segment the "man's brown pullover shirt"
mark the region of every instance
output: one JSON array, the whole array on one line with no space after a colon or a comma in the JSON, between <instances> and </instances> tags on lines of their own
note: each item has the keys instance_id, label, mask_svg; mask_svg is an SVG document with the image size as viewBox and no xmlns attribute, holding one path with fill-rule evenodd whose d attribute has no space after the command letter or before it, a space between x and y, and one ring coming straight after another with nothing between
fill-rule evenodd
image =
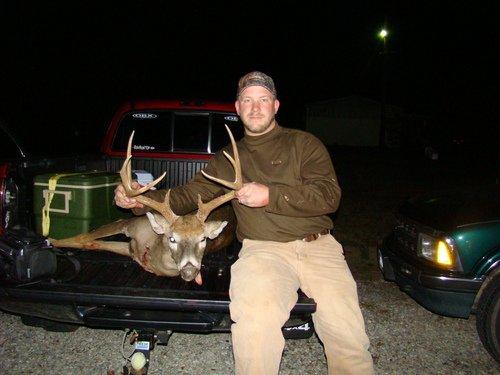
<instances>
[{"instance_id":1,"label":"man's brown pullover shirt","mask_svg":"<svg viewBox=\"0 0 500 375\"><path fill-rule=\"evenodd\" d=\"M237 143L242 168L243 182L255 182L269 186L269 205L259 208L253 208L242 205L235 199L231 202L238 220L237 235L239 240L247 239L286 242L303 238L309 234L332 228L332 220L327 216L338 208L341 192L331 159L325 147L316 137L303 131L276 126L272 131L260 136L246 136ZM193 180L184 185L172 189L170 196L171 209L178 215L183 215L197 208L197 195L200 194L204 203L229 190L205 178L202 174L198 173ZM230 181L234 180L234 170L220 150L214 155L205 169L205 173ZM147 195L157 200L164 200L165 190L147 192ZM142 214L148 209L135 209L133 213ZM231 147L227 146L223 149L232 155Z\"/></svg>"}]
</instances>

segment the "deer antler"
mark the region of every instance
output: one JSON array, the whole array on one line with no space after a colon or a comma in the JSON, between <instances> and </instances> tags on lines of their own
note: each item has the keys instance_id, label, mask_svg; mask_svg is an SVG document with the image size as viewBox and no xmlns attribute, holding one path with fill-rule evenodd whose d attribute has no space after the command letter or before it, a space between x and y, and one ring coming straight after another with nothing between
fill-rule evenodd
<instances>
[{"instance_id":1,"label":"deer antler","mask_svg":"<svg viewBox=\"0 0 500 375\"><path fill-rule=\"evenodd\" d=\"M225 125L226 129L227 130L231 141L234 156L234 160L226 151L223 151L224 155L231 163L235 171L235 178L234 182L223 180L209 175L202 170L202 174L207 178L213 181L221 184L231 189L231 191L206 203L202 202L200 195L198 195L198 211L196 215L200 221L204 222L212 210L213 210L224 203L231 200L235 197L235 191L241 189L243 185L242 178L241 164L240 162L238 150L232 133L227 125Z\"/></svg>"},{"instance_id":2,"label":"deer antler","mask_svg":"<svg viewBox=\"0 0 500 375\"><path fill-rule=\"evenodd\" d=\"M131 151L133 138L135 131L133 131L129 139L127 149L127 156L120 171L121 180L127 196L129 197L133 197L140 203L157 211L171 224L179 217L170 209L169 198L170 189L168 190L163 203L154 200L143 195L142 194L150 189L161 181L165 177L166 173L165 171L160 177L153 181L138 189L132 189L131 164L131 157L132 159Z\"/></svg>"}]
</instances>

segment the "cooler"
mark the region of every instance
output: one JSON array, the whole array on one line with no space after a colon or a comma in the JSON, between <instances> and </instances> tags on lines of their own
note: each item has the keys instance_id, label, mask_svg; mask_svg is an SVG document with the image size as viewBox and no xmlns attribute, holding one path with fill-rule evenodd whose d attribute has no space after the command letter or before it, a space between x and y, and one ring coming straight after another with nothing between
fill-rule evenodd
<instances>
[{"instance_id":1,"label":"cooler","mask_svg":"<svg viewBox=\"0 0 500 375\"><path fill-rule=\"evenodd\" d=\"M84 172L86 173L44 174L36 176L34 182L34 207L36 231L42 235L44 225L48 231L47 237L58 239L69 237L90 231L102 225L131 215L128 210L122 210L113 204L114 190L120 182L119 173L103 172ZM48 203L49 205L44 218L43 209ZM52 177L51 187L49 187L49 181Z\"/></svg>"}]
</instances>

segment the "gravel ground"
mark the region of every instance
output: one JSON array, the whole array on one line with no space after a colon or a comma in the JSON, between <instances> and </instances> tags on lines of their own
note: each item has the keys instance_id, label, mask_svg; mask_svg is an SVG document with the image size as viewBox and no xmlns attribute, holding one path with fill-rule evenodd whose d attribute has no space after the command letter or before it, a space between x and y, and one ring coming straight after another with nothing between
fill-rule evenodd
<instances>
[{"instance_id":1,"label":"gravel ground","mask_svg":"<svg viewBox=\"0 0 500 375\"><path fill-rule=\"evenodd\" d=\"M344 246L346 257L358 285L360 301L371 343L371 349L377 374L499 374L500 367L483 348L476 333L474 316L467 320L443 317L429 312L399 290L395 284L383 281L376 265L377 244L393 225L393 211L405 197L433 188L459 185L473 180L470 173L464 173L462 164L456 171L447 165L418 160L410 160L398 155L355 152L334 155L334 161L343 190L342 206L335 218L335 235ZM105 374L111 370L119 374L124 363L121 354L123 332L82 328L72 333L45 332L42 328L25 327L17 316L0 313L0 374ZM233 363L229 333L203 335L174 333L167 346L157 346L152 353L150 374L233 374ZM314 336L306 340L287 340L280 374L326 374L326 363L320 342ZM124 351L131 354L131 348L128 344ZM482 170L475 168L483 176Z\"/></svg>"},{"instance_id":2,"label":"gravel ground","mask_svg":"<svg viewBox=\"0 0 500 375\"><path fill-rule=\"evenodd\" d=\"M474 316L467 320L442 317L431 313L420 306L402 292L395 285L379 280L358 280L359 294L377 374L500 374L500 367L483 348L476 333ZM120 374L124 361L121 356L122 331L94 330L83 328L71 333L60 333L48 332L43 329L23 326L18 317L0 313L1 324L0 329L0 374L106 374L110 369ZM157 346L152 353L150 374L233 374L233 363L229 334L215 334L203 335L174 333L167 346ZM326 363L320 342L315 336L306 340L287 340L280 374L326 374ZM127 344L124 353L130 353L131 347Z\"/></svg>"}]
</instances>

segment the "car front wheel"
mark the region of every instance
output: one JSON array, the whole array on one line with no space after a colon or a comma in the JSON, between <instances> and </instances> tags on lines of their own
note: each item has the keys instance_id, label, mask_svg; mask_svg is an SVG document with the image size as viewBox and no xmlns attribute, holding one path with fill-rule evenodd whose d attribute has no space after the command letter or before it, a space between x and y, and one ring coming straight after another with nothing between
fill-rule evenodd
<instances>
[{"instance_id":1,"label":"car front wheel","mask_svg":"<svg viewBox=\"0 0 500 375\"><path fill-rule=\"evenodd\" d=\"M476 313L476 326L480 339L484 346L497 362L500 363L500 275L498 275L486 288L482 294L479 301Z\"/></svg>"}]
</instances>

